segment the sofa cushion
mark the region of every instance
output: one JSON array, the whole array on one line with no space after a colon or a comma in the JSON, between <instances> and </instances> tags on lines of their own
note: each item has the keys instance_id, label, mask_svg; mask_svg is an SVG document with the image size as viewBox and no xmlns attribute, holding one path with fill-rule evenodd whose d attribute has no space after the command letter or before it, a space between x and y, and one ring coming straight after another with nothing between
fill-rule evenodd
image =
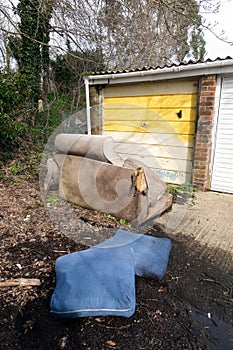
<instances>
[{"instance_id":1,"label":"sofa cushion","mask_svg":"<svg viewBox=\"0 0 233 350\"><path fill-rule=\"evenodd\" d=\"M50 305L52 314L57 317L74 317L106 315L111 315L129 317L135 312L135 292L134 269L134 263L133 252L131 248L127 246L123 246L105 249L101 248L89 249L63 256L57 259L56 264L56 286L52 296Z\"/></svg>"},{"instance_id":2,"label":"sofa cushion","mask_svg":"<svg viewBox=\"0 0 233 350\"><path fill-rule=\"evenodd\" d=\"M157 278L162 279L166 273L170 251L172 246L170 238L159 238L142 234L135 233L126 231L122 229L118 229L113 237L99 244L94 247L102 248L119 247L128 247L132 248L134 254L135 274L138 276L148 278Z\"/></svg>"}]
</instances>

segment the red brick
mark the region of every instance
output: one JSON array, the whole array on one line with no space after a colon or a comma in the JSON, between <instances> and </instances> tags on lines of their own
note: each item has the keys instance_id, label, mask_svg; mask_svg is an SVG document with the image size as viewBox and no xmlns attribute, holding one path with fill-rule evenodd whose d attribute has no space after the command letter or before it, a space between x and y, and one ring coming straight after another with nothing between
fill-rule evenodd
<instances>
[{"instance_id":1,"label":"red brick","mask_svg":"<svg viewBox=\"0 0 233 350\"><path fill-rule=\"evenodd\" d=\"M208 108L204 106L200 106L199 111L199 119L200 121L200 116L212 116L213 112L213 108L211 109L212 108Z\"/></svg>"},{"instance_id":2,"label":"red brick","mask_svg":"<svg viewBox=\"0 0 233 350\"><path fill-rule=\"evenodd\" d=\"M212 79L216 80L216 75L210 75L206 76L203 76L202 79L205 80L214 80Z\"/></svg>"},{"instance_id":3,"label":"red brick","mask_svg":"<svg viewBox=\"0 0 233 350\"><path fill-rule=\"evenodd\" d=\"M208 147L204 148L198 148L195 152L195 153L198 158L199 155L199 157L203 155L205 156L209 154L210 151Z\"/></svg>"},{"instance_id":4,"label":"red brick","mask_svg":"<svg viewBox=\"0 0 233 350\"><path fill-rule=\"evenodd\" d=\"M199 165L198 168L198 170L206 170L206 165Z\"/></svg>"},{"instance_id":5,"label":"red brick","mask_svg":"<svg viewBox=\"0 0 233 350\"><path fill-rule=\"evenodd\" d=\"M213 115L212 114L208 115L203 116L203 118L202 119L210 121L214 120L213 119Z\"/></svg>"},{"instance_id":6,"label":"red brick","mask_svg":"<svg viewBox=\"0 0 233 350\"><path fill-rule=\"evenodd\" d=\"M195 174L200 177L205 177L206 173L206 169L202 170L201 170L198 168L195 169Z\"/></svg>"},{"instance_id":7,"label":"red brick","mask_svg":"<svg viewBox=\"0 0 233 350\"><path fill-rule=\"evenodd\" d=\"M204 86L205 87L214 86L215 84L215 82L213 81L202 81L201 85L200 86L200 92Z\"/></svg>"},{"instance_id":8,"label":"red brick","mask_svg":"<svg viewBox=\"0 0 233 350\"><path fill-rule=\"evenodd\" d=\"M201 91L201 96L204 97L214 97L215 96L215 92L214 91L210 91L206 90L207 91Z\"/></svg>"},{"instance_id":9,"label":"red brick","mask_svg":"<svg viewBox=\"0 0 233 350\"><path fill-rule=\"evenodd\" d=\"M215 89L215 82L213 81L204 81L206 82L202 82L201 87L201 88L206 87L210 88L208 87L214 87Z\"/></svg>"},{"instance_id":10,"label":"red brick","mask_svg":"<svg viewBox=\"0 0 233 350\"><path fill-rule=\"evenodd\" d=\"M208 86L207 89L208 91L213 92L216 90L216 86Z\"/></svg>"}]
</instances>

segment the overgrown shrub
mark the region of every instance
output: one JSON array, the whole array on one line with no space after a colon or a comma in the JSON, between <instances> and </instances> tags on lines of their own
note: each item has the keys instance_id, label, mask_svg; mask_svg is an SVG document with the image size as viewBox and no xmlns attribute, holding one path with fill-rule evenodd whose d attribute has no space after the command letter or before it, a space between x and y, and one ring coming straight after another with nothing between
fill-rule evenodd
<instances>
[{"instance_id":1,"label":"overgrown shrub","mask_svg":"<svg viewBox=\"0 0 233 350\"><path fill-rule=\"evenodd\" d=\"M68 118L73 111L72 101L70 97L60 92L60 93L54 91L49 93L47 97L47 102L44 106L44 111L39 113L34 102L30 100L30 87L27 82L27 76L17 72L7 73L0 73L0 154L0 160L8 159L15 156L10 154L14 149L28 150L33 148L36 150L42 150L49 137L56 128L60 125L62 121Z\"/></svg>"},{"instance_id":2,"label":"overgrown shrub","mask_svg":"<svg viewBox=\"0 0 233 350\"><path fill-rule=\"evenodd\" d=\"M27 98L27 90L25 89L25 85L26 77L17 73L13 73L9 74L0 73L0 84L1 86L0 93L0 147L1 151L10 150L18 144L19 139L25 132L30 122L30 118L32 110L30 103Z\"/></svg>"}]
</instances>

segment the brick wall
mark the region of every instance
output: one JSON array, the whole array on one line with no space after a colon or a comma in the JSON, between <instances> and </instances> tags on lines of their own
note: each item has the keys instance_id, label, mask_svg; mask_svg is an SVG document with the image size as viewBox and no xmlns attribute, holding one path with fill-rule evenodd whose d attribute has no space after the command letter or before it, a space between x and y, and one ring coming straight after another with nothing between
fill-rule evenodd
<instances>
[{"instance_id":1,"label":"brick wall","mask_svg":"<svg viewBox=\"0 0 233 350\"><path fill-rule=\"evenodd\" d=\"M199 117L197 126L196 141L194 156L193 183L195 185L201 190L209 189L210 184L209 171L211 151L212 128L214 109L214 105L216 85L216 75L211 75L209 76L203 76L201 80L200 90L199 109Z\"/></svg>"}]
</instances>

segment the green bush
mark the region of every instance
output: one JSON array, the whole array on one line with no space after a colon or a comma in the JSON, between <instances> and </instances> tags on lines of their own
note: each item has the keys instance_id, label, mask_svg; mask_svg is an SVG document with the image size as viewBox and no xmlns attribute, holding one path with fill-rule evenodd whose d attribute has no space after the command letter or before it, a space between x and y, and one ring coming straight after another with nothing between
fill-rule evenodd
<instances>
[{"instance_id":1,"label":"green bush","mask_svg":"<svg viewBox=\"0 0 233 350\"><path fill-rule=\"evenodd\" d=\"M0 131L0 147L2 151L7 150L11 150L14 146L18 144L20 137L24 134L25 130L25 125L23 122L15 121L7 114L5 113L0 113L0 126L1 124Z\"/></svg>"},{"instance_id":2,"label":"green bush","mask_svg":"<svg viewBox=\"0 0 233 350\"><path fill-rule=\"evenodd\" d=\"M44 107L44 111L40 113L37 110L34 101L30 101L30 92L26 76L17 72L8 73L8 74L0 72L0 126L0 160L12 158L10 152L19 147L27 153L31 148L35 148L35 150L41 150L51 134L71 113L72 107L71 108L72 102L68 95L54 93L49 93L47 97L47 102Z\"/></svg>"},{"instance_id":3,"label":"green bush","mask_svg":"<svg viewBox=\"0 0 233 350\"><path fill-rule=\"evenodd\" d=\"M28 92L26 88L26 77L23 75L14 72L9 74L4 73L0 73L0 122L1 127L0 130L0 147L1 151L10 150L18 144L20 137L24 135L30 121L31 112L33 108L28 99Z\"/></svg>"}]
</instances>

